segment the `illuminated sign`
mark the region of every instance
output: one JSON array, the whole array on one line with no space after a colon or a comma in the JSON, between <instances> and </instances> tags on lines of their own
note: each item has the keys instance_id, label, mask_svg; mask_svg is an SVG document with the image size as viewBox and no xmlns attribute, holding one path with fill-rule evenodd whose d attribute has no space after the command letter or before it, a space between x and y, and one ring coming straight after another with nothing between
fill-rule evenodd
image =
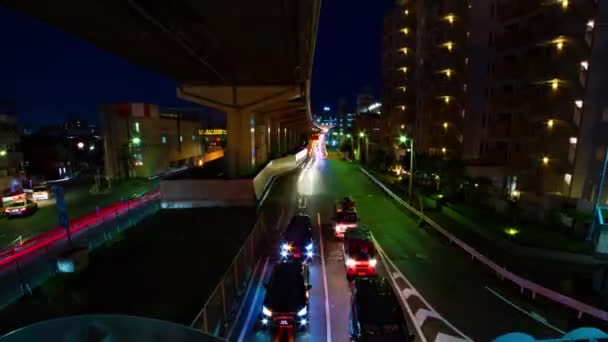
<instances>
[{"instance_id":1,"label":"illuminated sign","mask_svg":"<svg viewBox=\"0 0 608 342\"><path fill-rule=\"evenodd\" d=\"M199 129L198 134L201 135L211 136L216 135L226 135L227 133L228 132L224 129Z\"/></svg>"}]
</instances>

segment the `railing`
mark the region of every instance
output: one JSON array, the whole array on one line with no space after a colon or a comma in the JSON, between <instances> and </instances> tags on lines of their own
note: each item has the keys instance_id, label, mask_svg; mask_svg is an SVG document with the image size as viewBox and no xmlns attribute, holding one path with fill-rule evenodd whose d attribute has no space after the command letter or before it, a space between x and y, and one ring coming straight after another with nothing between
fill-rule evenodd
<instances>
[{"instance_id":1,"label":"railing","mask_svg":"<svg viewBox=\"0 0 608 342\"><path fill-rule=\"evenodd\" d=\"M520 287L520 291L523 293L524 289L530 290L533 299L538 294L556 303L570 308L576 311L579 320L584 313L603 321L608 322L608 312L602 310L544 287L534 282L519 276L505 269L497 264L457 238L421 212L417 210L394 193L362 167L359 168L364 173L398 203L405 207L417 216L442 234L452 242L460 247L471 255L472 259L476 259L489 268L497 273L500 278L509 280Z\"/></svg>"},{"instance_id":2,"label":"railing","mask_svg":"<svg viewBox=\"0 0 608 342\"><path fill-rule=\"evenodd\" d=\"M261 243L266 240L266 226L261 215L260 217L225 273L191 324L191 327L219 337L226 337L230 323L236 318L241 302L245 295L251 279L257 267L258 263L262 255Z\"/></svg>"},{"instance_id":3,"label":"railing","mask_svg":"<svg viewBox=\"0 0 608 342\"><path fill-rule=\"evenodd\" d=\"M143 219L159 210L159 191L153 191L139 198L115 204L70 222L70 229L72 245L68 241L66 230L59 227L25 242L24 244L13 247L4 251L0 258L0 306L8 304L18 299L57 273L56 261L59 256L73 245L81 246L85 245L90 250L94 249Z\"/></svg>"}]
</instances>

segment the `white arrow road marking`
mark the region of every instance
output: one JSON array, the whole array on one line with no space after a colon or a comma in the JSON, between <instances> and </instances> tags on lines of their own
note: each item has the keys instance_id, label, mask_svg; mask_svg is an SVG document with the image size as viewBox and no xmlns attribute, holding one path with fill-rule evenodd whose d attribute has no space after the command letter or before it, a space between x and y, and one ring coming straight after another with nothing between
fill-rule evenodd
<instances>
[{"instance_id":1,"label":"white arrow road marking","mask_svg":"<svg viewBox=\"0 0 608 342\"><path fill-rule=\"evenodd\" d=\"M410 296L415 295L413 296L418 296L418 294L413 290L409 288L405 288L407 289L403 289L402 292L405 298L408 299Z\"/></svg>"},{"instance_id":2,"label":"white arrow road marking","mask_svg":"<svg viewBox=\"0 0 608 342\"><path fill-rule=\"evenodd\" d=\"M437 342L466 342L467 340L457 337L439 332L436 337L434 341Z\"/></svg>"},{"instance_id":3,"label":"white arrow road marking","mask_svg":"<svg viewBox=\"0 0 608 342\"><path fill-rule=\"evenodd\" d=\"M427 309L423 308L421 308L415 313L415 317L416 321L419 326L422 326L425 320L430 317L434 318L441 319L441 317L435 313Z\"/></svg>"}]
</instances>

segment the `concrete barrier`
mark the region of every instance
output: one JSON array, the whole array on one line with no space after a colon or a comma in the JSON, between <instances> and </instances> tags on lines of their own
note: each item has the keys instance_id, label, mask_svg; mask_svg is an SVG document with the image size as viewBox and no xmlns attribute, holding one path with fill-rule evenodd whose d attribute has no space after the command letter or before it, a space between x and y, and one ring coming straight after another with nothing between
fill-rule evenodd
<instances>
[{"instance_id":1,"label":"concrete barrier","mask_svg":"<svg viewBox=\"0 0 608 342\"><path fill-rule=\"evenodd\" d=\"M307 157L307 150L304 149L298 153L270 161L253 179L187 179L161 180L160 184L161 202L161 208L168 209L204 207L228 207L255 206L257 200L260 200L274 177L298 167ZM224 151L218 151L222 156Z\"/></svg>"},{"instance_id":2,"label":"concrete barrier","mask_svg":"<svg viewBox=\"0 0 608 342\"><path fill-rule=\"evenodd\" d=\"M188 208L201 207L230 207L255 206L255 199L251 179L185 179L183 180L164 180L160 182L161 202L161 208L166 209Z\"/></svg>"}]
</instances>

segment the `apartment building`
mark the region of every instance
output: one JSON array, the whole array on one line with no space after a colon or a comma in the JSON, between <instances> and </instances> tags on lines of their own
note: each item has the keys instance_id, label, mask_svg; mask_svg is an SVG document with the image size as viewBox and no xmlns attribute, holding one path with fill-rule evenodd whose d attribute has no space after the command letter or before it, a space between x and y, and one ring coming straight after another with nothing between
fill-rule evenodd
<instances>
[{"instance_id":1,"label":"apartment building","mask_svg":"<svg viewBox=\"0 0 608 342\"><path fill-rule=\"evenodd\" d=\"M395 9L385 17L384 27L383 64L384 100L387 116L387 126L393 139L404 133L415 136L416 141L416 152L448 158L460 158L463 150L465 109L466 105L468 52L469 2L460 0L418 1L397 1Z\"/></svg>"},{"instance_id":2,"label":"apartment building","mask_svg":"<svg viewBox=\"0 0 608 342\"><path fill-rule=\"evenodd\" d=\"M494 85L491 94L491 112L483 120L486 133L483 139L481 158L502 165L508 178L509 188L539 194L551 193L573 197L591 199L596 188L597 180L608 139L603 137L608 115L605 111L606 101L601 93L606 90L606 49L599 44L602 34L595 32L595 23L601 17L605 18L607 4L592 0L561 0L557 1L529 0L500 0L497 7L499 30L496 36L496 55L493 70Z\"/></svg>"}]
</instances>

